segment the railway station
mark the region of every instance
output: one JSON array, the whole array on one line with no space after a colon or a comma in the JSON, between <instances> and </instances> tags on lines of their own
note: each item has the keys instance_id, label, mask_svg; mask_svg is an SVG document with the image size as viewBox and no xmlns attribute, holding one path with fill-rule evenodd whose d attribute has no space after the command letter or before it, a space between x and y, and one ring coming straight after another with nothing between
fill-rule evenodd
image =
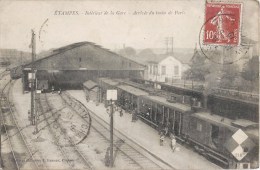
<instances>
[{"instance_id":1,"label":"railway station","mask_svg":"<svg viewBox=\"0 0 260 170\"><path fill-rule=\"evenodd\" d=\"M199 168L214 169L218 168L251 167L257 166L258 154L258 105L254 99L250 100L234 99L226 97L217 93L206 96L200 91L143 79L144 75L145 65L136 62L89 42L82 42L72 44L53 50L49 55L29 63L9 73L13 80L8 81L7 85L19 90L8 92L10 96L16 96L13 101L17 108L16 113L19 118L20 126L27 127L25 136L32 133L31 141L40 140L44 141L47 136L55 141L52 151L41 154L54 155L49 160L49 164L56 162L64 166L90 169L94 167L104 168L111 165L111 158L113 167L123 168L127 162L131 168L147 168L178 169ZM43 146L24 139L23 143L28 145L27 150L35 148L41 149ZM72 160L64 165L55 151L59 149L64 160ZM30 165L42 168L46 167L48 163L40 162ZM174 153L170 147L173 136L177 143ZM186 163L186 159L199 162L199 167ZM76 165L72 163L77 156L81 159L81 163ZM113 102L109 100L111 90L115 92ZM234 136L246 136L242 142ZM44 156L37 154L34 158L42 160ZM75 146L69 150L63 149L67 145ZM228 110L217 110L224 107L229 104ZM162 136L166 139L162 143L158 143ZM107 142L96 142L100 137ZM138 151L127 153L137 147ZM35 90L31 89L35 80ZM2 112L9 112L4 109L2 104ZM114 131L111 132L111 120ZM65 152L74 153L69 156ZM91 156L85 152L92 152ZM244 114L246 109L249 114ZM31 103L25 102L31 99ZM81 149L87 146L89 149ZM34 97L30 96L29 90ZM63 135L62 139L58 136Z\"/></svg>"},{"instance_id":2,"label":"railway station","mask_svg":"<svg viewBox=\"0 0 260 170\"><path fill-rule=\"evenodd\" d=\"M228 169L259 169L259 23L259 5L254 1L241 0L240 2L220 1L152 1L148 2L128 0L123 2L96 1L58 2L37 2L29 1L25 3L0 1L1 10L0 19L0 90L0 170L143 170L172 170L183 169L187 170Z\"/></svg>"}]
</instances>

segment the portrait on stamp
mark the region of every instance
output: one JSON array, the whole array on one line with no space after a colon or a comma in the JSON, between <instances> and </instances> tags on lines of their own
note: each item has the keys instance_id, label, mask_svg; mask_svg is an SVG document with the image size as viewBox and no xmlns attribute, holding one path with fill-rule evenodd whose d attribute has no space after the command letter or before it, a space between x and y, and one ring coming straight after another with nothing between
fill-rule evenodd
<instances>
[{"instance_id":1,"label":"portrait on stamp","mask_svg":"<svg viewBox=\"0 0 260 170\"><path fill-rule=\"evenodd\" d=\"M240 41L240 34L241 14L242 4L231 4L211 3L207 3L206 5L205 18L206 20L204 38L204 43L213 44L223 44L234 45L238 45Z\"/></svg>"}]
</instances>

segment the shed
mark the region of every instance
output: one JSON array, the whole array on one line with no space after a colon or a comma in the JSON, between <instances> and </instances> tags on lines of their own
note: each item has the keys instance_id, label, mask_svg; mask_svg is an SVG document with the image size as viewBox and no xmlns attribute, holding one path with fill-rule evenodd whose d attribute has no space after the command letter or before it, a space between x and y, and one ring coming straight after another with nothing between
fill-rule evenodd
<instances>
[{"instance_id":1,"label":"shed","mask_svg":"<svg viewBox=\"0 0 260 170\"><path fill-rule=\"evenodd\" d=\"M92 81L93 80L89 80L83 83L83 89L85 93L87 101L88 100L95 101L95 102L98 101L98 93L99 89L98 84Z\"/></svg>"}]
</instances>

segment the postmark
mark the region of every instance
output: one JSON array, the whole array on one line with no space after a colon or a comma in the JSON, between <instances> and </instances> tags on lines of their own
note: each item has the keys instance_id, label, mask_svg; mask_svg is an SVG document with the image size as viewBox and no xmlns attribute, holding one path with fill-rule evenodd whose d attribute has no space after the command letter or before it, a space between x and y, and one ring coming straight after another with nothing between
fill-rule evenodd
<instances>
[{"instance_id":1,"label":"postmark","mask_svg":"<svg viewBox=\"0 0 260 170\"><path fill-rule=\"evenodd\" d=\"M70 102L68 98L64 97L65 96L61 97L63 105L66 105L66 109L63 110L63 114L61 114L61 118L55 123L53 127L57 133L59 141L58 145L65 147L75 146L83 142L88 136L90 132L91 124L91 118L88 111L83 108L79 107L76 103L73 103L77 101ZM78 115L79 116L75 116L76 114L72 113L77 111ZM76 108L77 106L77 110L75 110Z\"/></svg>"},{"instance_id":2,"label":"postmark","mask_svg":"<svg viewBox=\"0 0 260 170\"><path fill-rule=\"evenodd\" d=\"M204 28L204 38L203 40L204 44L225 45L239 45L241 38L240 32L241 26L240 28L241 22L241 10L242 4L234 4L214 3L206 3L205 12L205 16L206 22Z\"/></svg>"},{"instance_id":3,"label":"postmark","mask_svg":"<svg viewBox=\"0 0 260 170\"><path fill-rule=\"evenodd\" d=\"M59 142L57 143L59 146L68 147L77 145L83 142L87 137L89 133L91 124L83 123L76 118L76 116L71 117L70 114L62 113L60 119L59 119L53 123L52 127L55 131ZM83 119L88 122L89 122L90 117L88 115ZM70 117L67 116L69 115Z\"/></svg>"}]
</instances>

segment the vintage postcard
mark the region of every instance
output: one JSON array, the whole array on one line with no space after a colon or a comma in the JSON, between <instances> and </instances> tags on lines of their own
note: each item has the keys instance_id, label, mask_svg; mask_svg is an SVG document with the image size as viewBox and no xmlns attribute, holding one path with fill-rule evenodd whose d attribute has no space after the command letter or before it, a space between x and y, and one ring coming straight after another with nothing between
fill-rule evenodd
<instances>
[{"instance_id":1,"label":"vintage postcard","mask_svg":"<svg viewBox=\"0 0 260 170\"><path fill-rule=\"evenodd\" d=\"M255 0L157 0L150 1L138 0L97 0L61 1L57 0L47 1L4 1L0 2L0 156L0 169L7 170L55 170L76 169L80 170L93 169L99 170L108 169L130 170L139 169L253 169L259 169L259 10L259 2Z\"/></svg>"}]
</instances>

